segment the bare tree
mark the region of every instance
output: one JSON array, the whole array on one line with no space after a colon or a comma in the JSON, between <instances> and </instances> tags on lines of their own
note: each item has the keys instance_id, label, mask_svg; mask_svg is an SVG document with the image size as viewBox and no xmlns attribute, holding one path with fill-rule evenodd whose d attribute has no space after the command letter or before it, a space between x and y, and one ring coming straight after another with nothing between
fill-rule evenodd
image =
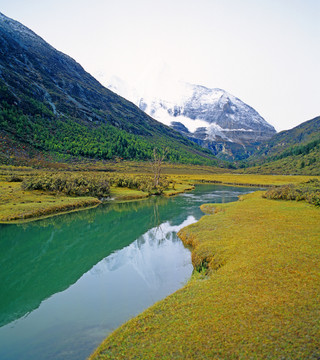
<instances>
[{"instance_id":1,"label":"bare tree","mask_svg":"<svg viewBox=\"0 0 320 360\"><path fill-rule=\"evenodd\" d=\"M151 163L152 169L154 176L154 187L156 187L159 185L161 176L162 164L169 150L170 149L166 148L162 151L155 148L154 147L153 154L153 160Z\"/></svg>"}]
</instances>

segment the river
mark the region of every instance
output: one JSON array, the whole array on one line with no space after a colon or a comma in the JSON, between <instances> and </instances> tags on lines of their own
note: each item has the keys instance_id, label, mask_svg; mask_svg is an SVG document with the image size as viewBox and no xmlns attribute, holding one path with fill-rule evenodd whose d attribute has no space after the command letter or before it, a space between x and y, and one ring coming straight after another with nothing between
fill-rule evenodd
<instances>
[{"instance_id":1,"label":"river","mask_svg":"<svg viewBox=\"0 0 320 360\"><path fill-rule=\"evenodd\" d=\"M106 204L93 209L76 212L18 225L0 225L0 360L40 360L44 359L65 360L86 359L107 335L122 324L156 302L182 287L190 277L193 271L190 253L175 234L183 227L195 222L202 216L199 206L204 203L236 201L238 195L250 192L254 189L216 185L199 185L195 190L171 198L153 197L146 200L119 204Z\"/></svg>"}]
</instances>

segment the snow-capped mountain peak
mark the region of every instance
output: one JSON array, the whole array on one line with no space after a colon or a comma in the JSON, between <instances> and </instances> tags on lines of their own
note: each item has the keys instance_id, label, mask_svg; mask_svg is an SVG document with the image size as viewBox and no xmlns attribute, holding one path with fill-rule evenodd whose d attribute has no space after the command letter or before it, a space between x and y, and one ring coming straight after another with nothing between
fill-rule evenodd
<instances>
[{"instance_id":1,"label":"snow-capped mountain peak","mask_svg":"<svg viewBox=\"0 0 320 360\"><path fill-rule=\"evenodd\" d=\"M205 146L213 142L232 142L243 146L261 141L270 138L277 131L261 117L257 111L231 94L220 88L208 88L204 86L187 83L176 78L164 64L152 77L148 71L141 79L136 88L130 88L118 79L113 82L111 78L106 84L108 88L133 102L142 110L157 120L171 127L197 142Z\"/></svg>"}]
</instances>

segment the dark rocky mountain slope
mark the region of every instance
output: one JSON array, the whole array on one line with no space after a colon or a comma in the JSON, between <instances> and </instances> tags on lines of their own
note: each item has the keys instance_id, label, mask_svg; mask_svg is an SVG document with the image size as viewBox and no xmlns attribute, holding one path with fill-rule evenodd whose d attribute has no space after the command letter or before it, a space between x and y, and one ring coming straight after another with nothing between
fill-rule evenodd
<instances>
[{"instance_id":1,"label":"dark rocky mountain slope","mask_svg":"<svg viewBox=\"0 0 320 360\"><path fill-rule=\"evenodd\" d=\"M26 149L34 148L59 154L107 159L111 159L117 156L128 159L142 160L150 158L154 147L170 147L169 159L173 161L202 163L214 161L212 156L168 127L156 121L142 111L138 107L104 87L75 61L68 56L56 50L28 28L0 13L0 135L6 140L5 144L19 144Z\"/></svg>"},{"instance_id":2,"label":"dark rocky mountain slope","mask_svg":"<svg viewBox=\"0 0 320 360\"><path fill-rule=\"evenodd\" d=\"M165 65L161 67L159 72L155 71L149 75L142 82L145 86L139 90L131 88L120 79L113 76L107 83L107 87L121 95L131 100L149 115L183 134L183 135L210 150L219 157L231 160L246 158L251 154L262 141L270 139L276 132L272 125L265 121L257 111L239 99L224 90L216 88L212 89L203 86L186 83L175 78Z\"/></svg>"}]
</instances>

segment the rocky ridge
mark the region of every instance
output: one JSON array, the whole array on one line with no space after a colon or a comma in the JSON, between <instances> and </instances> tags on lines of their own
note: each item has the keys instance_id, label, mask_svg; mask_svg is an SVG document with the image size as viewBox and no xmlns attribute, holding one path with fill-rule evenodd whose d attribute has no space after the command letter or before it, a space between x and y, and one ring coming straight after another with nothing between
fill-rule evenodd
<instances>
[{"instance_id":1,"label":"rocky ridge","mask_svg":"<svg viewBox=\"0 0 320 360\"><path fill-rule=\"evenodd\" d=\"M165 70L161 70L159 75L154 75L154 84L146 86L140 93L137 89L128 89L127 85L118 78L114 78L106 84L108 88L131 100L142 110L157 120L171 127L202 146L208 148L217 156L236 159L248 157L260 142L270 139L276 132L273 126L263 119L257 111L236 97L221 89L217 88L210 89L204 86L191 84L176 80L171 74L167 75ZM147 80L150 82L150 75Z\"/></svg>"}]
</instances>

